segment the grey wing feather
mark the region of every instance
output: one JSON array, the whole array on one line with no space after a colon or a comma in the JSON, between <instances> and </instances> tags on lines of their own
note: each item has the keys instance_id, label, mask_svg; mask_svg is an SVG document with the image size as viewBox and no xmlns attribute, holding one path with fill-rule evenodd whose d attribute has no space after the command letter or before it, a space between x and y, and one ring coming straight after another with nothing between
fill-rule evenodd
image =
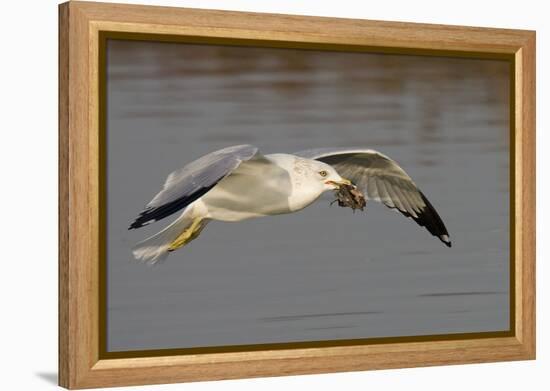
<instances>
[{"instance_id":1,"label":"grey wing feather","mask_svg":"<svg viewBox=\"0 0 550 391\"><path fill-rule=\"evenodd\" d=\"M251 159L258 154L258 148L250 145L239 145L218 150L206 155L171 173L167 178L161 191L153 198L130 226L129 229L139 228L150 223L164 218L184 208L205 194L221 180L230 174L243 162Z\"/></svg>"},{"instance_id":2,"label":"grey wing feather","mask_svg":"<svg viewBox=\"0 0 550 391\"><path fill-rule=\"evenodd\" d=\"M335 148L324 148L298 152L296 155L306 158L322 161L333 166L341 176L350 180L365 193L368 198L382 203L388 207L399 211L404 215L413 219L421 226L425 227L432 235L436 236L449 247L451 246L448 232L441 218L435 209L409 176L395 161L377 151L369 149Z\"/></svg>"}]
</instances>

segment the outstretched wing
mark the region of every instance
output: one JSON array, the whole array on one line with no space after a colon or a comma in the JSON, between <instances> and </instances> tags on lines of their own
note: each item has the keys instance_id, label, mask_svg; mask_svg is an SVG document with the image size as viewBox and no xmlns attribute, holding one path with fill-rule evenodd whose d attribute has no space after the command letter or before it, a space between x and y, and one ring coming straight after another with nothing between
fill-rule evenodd
<instances>
[{"instance_id":1,"label":"outstretched wing","mask_svg":"<svg viewBox=\"0 0 550 391\"><path fill-rule=\"evenodd\" d=\"M365 193L368 198L382 203L388 207L399 211L407 217L411 217L418 224L426 228L432 235L437 236L446 246L451 247L451 243L448 232L442 220L436 210L403 169L394 161L388 157L376 151L367 149L333 149L325 148L298 152L296 155L306 158L322 161L334 167L341 176L350 180Z\"/></svg>"},{"instance_id":2,"label":"outstretched wing","mask_svg":"<svg viewBox=\"0 0 550 391\"><path fill-rule=\"evenodd\" d=\"M220 181L231 173L243 162L251 159L258 154L258 148L250 145L239 145L221 149L206 155L171 173L167 178L162 190L153 198L130 226L129 229L136 229L164 218L184 208L205 194Z\"/></svg>"}]
</instances>

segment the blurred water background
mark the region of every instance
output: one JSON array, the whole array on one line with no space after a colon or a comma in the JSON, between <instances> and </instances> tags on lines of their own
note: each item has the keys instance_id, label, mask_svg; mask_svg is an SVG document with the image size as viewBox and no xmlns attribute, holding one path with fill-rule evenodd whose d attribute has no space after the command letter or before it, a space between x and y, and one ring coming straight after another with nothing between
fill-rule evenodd
<instances>
[{"instance_id":1,"label":"blurred water background","mask_svg":"<svg viewBox=\"0 0 550 391\"><path fill-rule=\"evenodd\" d=\"M115 351L437 334L508 330L509 318L509 64L504 61L260 48L250 48L109 40L107 51L107 329L108 351ZM412 177L439 212L450 231L453 247L449 249L412 221L378 204L368 202L366 214L330 206L331 194L299 213L233 223L212 222L192 244L174 253L161 266L150 268L133 260L130 249L138 241L160 230L171 218L139 230L128 231L127 226L159 189L170 172L213 150L240 143L256 144L264 153L289 152L318 147L347 146L375 148L395 159Z\"/></svg>"}]
</instances>

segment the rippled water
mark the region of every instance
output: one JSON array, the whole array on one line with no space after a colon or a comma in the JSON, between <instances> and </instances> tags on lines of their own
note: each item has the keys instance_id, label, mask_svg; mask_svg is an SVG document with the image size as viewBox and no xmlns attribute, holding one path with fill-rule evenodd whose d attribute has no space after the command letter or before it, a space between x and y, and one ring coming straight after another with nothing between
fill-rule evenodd
<instances>
[{"instance_id":1,"label":"rippled water","mask_svg":"<svg viewBox=\"0 0 550 391\"><path fill-rule=\"evenodd\" d=\"M120 41L108 42L107 183L108 230L107 245L108 351L115 351L414 335L507 330L509 326L509 210L508 63L484 60L210 46ZM288 152L327 146L362 146L377 149L398 161L417 183L442 216L454 244L450 250L414 222L372 201L364 214L329 206L331 195L298 213L234 223L211 222L193 244L172 254L164 264L151 268L132 260L131 245L164 227L164 221L139 230L127 231L128 224L161 187L167 174L204 154L226 146L245 143L257 145L263 153Z\"/></svg>"}]
</instances>

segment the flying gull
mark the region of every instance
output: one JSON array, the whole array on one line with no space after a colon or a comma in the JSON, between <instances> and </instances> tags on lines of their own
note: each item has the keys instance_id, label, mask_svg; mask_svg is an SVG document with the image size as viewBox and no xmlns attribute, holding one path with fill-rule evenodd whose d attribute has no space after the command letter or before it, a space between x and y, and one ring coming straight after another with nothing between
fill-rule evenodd
<instances>
[{"instance_id":1,"label":"flying gull","mask_svg":"<svg viewBox=\"0 0 550 391\"><path fill-rule=\"evenodd\" d=\"M235 222L258 217L296 212L310 205L326 191L340 189L345 186L351 186L363 192L366 199L378 201L412 219L451 248L451 243L447 229L435 209L409 176L396 162L379 152L370 149L338 148L314 149L291 154L282 153L263 155L253 145L239 145L225 148L206 155L171 173L167 178L162 189L146 206L128 229L137 229L181 211L181 215L163 230L139 243L133 249L134 258L150 263L155 263L166 258L169 253L182 247L197 237L208 223L213 220Z\"/></svg>"}]
</instances>

